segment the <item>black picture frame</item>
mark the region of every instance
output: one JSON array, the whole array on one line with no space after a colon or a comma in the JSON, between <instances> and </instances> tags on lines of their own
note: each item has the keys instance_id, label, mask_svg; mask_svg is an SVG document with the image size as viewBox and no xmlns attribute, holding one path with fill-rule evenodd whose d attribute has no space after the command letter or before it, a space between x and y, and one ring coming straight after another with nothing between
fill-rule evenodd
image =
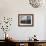
<instances>
[{"instance_id":1,"label":"black picture frame","mask_svg":"<svg viewBox=\"0 0 46 46\"><path fill-rule=\"evenodd\" d=\"M18 26L24 26L28 27L29 26L34 26L34 15L32 14L18 14Z\"/></svg>"}]
</instances>

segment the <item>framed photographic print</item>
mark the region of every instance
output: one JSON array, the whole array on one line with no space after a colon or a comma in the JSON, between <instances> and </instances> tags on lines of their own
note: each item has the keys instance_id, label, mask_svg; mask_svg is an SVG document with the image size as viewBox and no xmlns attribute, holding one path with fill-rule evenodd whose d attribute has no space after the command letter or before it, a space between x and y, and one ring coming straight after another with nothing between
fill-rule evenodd
<instances>
[{"instance_id":1,"label":"framed photographic print","mask_svg":"<svg viewBox=\"0 0 46 46\"><path fill-rule=\"evenodd\" d=\"M18 14L18 26L33 26L34 24L34 18L33 14Z\"/></svg>"}]
</instances>

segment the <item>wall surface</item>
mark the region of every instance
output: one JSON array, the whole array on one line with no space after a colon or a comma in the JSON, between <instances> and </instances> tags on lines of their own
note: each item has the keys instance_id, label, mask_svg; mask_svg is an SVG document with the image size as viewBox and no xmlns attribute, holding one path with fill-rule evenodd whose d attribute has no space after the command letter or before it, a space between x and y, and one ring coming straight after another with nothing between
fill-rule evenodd
<instances>
[{"instance_id":1,"label":"wall surface","mask_svg":"<svg viewBox=\"0 0 46 46\"><path fill-rule=\"evenodd\" d=\"M46 11L46 5L42 6L44 7L34 8L30 5L28 0L0 0L0 18L1 20L4 16L8 17L12 17L13 18L12 23L12 27L11 25L10 31L7 32L12 36L10 37L14 37L14 39L19 40L28 40L30 36L31 38L34 34L37 35L37 39L42 40L46 40L46 36L45 33L46 35L45 31L46 33L45 29L46 30L45 26L46 28L45 23L46 25L45 21ZM34 26L32 27L19 27L18 24L18 14L34 14ZM0 28L0 39L4 39L3 35L5 34L3 32Z\"/></svg>"}]
</instances>

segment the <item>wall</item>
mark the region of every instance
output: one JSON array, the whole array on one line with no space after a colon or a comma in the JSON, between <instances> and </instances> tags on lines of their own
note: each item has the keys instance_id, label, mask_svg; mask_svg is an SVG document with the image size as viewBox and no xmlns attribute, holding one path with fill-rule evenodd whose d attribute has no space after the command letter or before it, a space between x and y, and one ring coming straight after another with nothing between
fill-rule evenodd
<instances>
[{"instance_id":1,"label":"wall","mask_svg":"<svg viewBox=\"0 0 46 46\"><path fill-rule=\"evenodd\" d=\"M28 37L32 37L35 33L37 35L37 39L42 40L46 39L45 36L46 32L45 34L45 20L44 22L45 18L46 12L45 14L46 10L46 6L45 6L38 8L34 8L30 6L32 5L30 5L28 0L0 0L0 18L5 16L8 17L12 17L13 19L12 25L10 31L7 32L11 35L12 35L13 38L14 36L14 40L16 37L16 40L26 40L30 38ZM32 27L18 27L18 14L34 14L34 26ZM4 34L2 30L1 32L0 30L0 35L2 35ZM4 39L4 37L0 36L0 39ZM3 34L2 34L2 33L3 33Z\"/></svg>"}]
</instances>

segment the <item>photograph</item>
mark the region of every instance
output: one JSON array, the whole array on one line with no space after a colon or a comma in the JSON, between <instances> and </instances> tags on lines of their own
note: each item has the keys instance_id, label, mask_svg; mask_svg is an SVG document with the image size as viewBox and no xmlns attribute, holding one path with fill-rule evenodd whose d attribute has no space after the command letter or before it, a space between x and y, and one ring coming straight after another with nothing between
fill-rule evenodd
<instances>
[{"instance_id":1,"label":"photograph","mask_svg":"<svg viewBox=\"0 0 46 46\"><path fill-rule=\"evenodd\" d=\"M34 24L33 19L33 14L18 14L18 26L33 26L33 22Z\"/></svg>"}]
</instances>

